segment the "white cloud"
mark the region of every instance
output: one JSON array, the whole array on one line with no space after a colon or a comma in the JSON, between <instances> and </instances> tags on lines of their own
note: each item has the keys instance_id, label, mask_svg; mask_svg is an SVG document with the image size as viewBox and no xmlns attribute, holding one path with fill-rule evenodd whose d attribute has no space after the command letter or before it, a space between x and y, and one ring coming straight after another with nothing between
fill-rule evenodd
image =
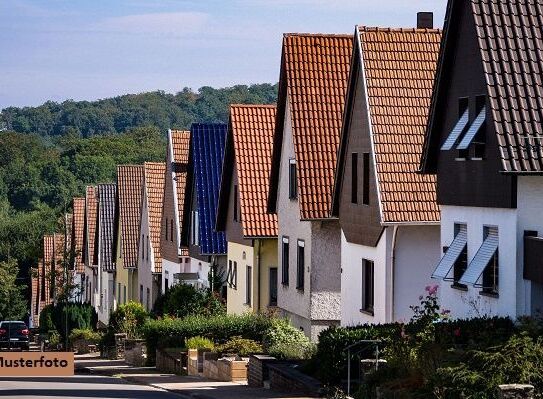
<instances>
[{"instance_id":1,"label":"white cloud","mask_svg":"<svg viewBox=\"0 0 543 399\"><path fill-rule=\"evenodd\" d=\"M188 34L193 34L202 31L205 27L209 18L209 14L198 12L173 12L171 13L153 13L106 18L93 26L93 30L117 33L163 35L182 36Z\"/></svg>"}]
</instances>

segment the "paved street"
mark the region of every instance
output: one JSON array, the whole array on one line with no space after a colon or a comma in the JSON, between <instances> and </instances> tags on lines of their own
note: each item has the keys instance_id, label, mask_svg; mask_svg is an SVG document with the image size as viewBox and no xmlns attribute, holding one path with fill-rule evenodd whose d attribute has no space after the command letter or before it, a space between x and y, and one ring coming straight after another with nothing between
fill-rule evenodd
<instances>
[{"instance_id":1,"label":"paved street","mask_svg":"<svg viewBox=\"0 0 543 399\"><path fill-rule=\"evenodd\" d=\"M138 385L129 383L119 378L111 377L88 375L77 375L72 377L0 377L0 397L7 398L27 399L36 398L102 398L165 399L180 398L179 395L155 388L143 385Z\"/></svg>"}]
</instances>

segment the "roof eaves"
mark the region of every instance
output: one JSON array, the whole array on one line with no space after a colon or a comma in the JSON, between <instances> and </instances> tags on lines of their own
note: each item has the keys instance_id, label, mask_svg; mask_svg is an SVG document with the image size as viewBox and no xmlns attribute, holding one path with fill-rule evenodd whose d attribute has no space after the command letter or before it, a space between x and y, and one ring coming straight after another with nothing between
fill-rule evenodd
<instances>
[{"instance_id":1,"label":"roof eaves","mask_svg":"<svg viewBox=\"0 0 543 399\"><path fill-rule=\"evenodd\" d=\"M353 55L351 58L351 66L349 72L349 82L347 88L345 105L343 113L340 142L338 150L336 168L334 178L334 182L330 212L330 217L339 217L339 204L342 186L343 185L345 153L347 144L347 131L352 109L352 105L354 101L354 93L359 72L360 59L356 57L357 53L356 46L353 46ZM358 30L355 26L355 30L353 40L355 40L358 35Z\"/></svg>"},{"instance_id":2,"label":"roof eaves","mask_svg":"<svg viewBox=\"0 0 543 399\"><path fill-rule=\"evenodd\" d=\"M431 161L429 158L431 149L432 133L434 126L434 120L433 115L435 114L438 102L441 97L440 92L440 83L442 78L443 70L445 66L444 60L447 49L448 38L451 27L451 18L455 0L449 0L447 6L442 33L440 48L434 81L431 100L422 152L418 173L427 174L434 174L437 172L436 165L430 165Z\"/></svg>"},{"instance_id":3,"label":"roof eaves","mask_svg":"<svg viewBox=\"0 0 543 399\"><path fill-rule=\"evenodd\" d=\"M277 213L277 201L279 177L281 156L284 130L285 115L287 107L286 104L288 97L287 81L285 59L285 45L286 33L283 38L282 52L281 54L280 75L278 87L277 107L275 127L275 131L273 140L272 161L271 163L272 167L270 172L269 185L267 208L268 213Z\"/></svg>"},{"instance_id":4,"label":"roof eaves","mask_svg":"<svg viewBox=\"0 0 543 399\"><path fill-rule=\"evenodd\" d=\"M379 217L382 222L383 219L383 208L380 189L380 184L375 151L375 147L373 127L371 122L371 118L368 117L368 126L372 156L373 167L375 178L379 209ZM356 34L356 45L359 51L360 63L360 68L361 76L363 87L364 95L364 99L366 106L365 112L366 112L368 116L371 115L370 110L370 104L368 95L368 91L362 46L360 34ZM358 25L356 30L359 30Z\"/></svg>"}]
</instances>

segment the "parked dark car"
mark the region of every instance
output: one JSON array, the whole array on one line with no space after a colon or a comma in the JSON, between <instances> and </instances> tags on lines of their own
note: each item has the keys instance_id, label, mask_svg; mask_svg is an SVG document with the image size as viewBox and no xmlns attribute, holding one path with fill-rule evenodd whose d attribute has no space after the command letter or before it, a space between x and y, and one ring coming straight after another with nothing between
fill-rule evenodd
<instances>
[{"instance_id":1,"label":"parked dark car","mask_svg":"<svg viewBox=\"0 0 543 399\"><path fill-rule=\"evenodd\" d=\"M24 322L20 321L2 321L0 324L0 349L2 348L9 349L14 348L24 350L29 350L29 336L30 332L27 326Z\"/></svg>"}]
</instances>

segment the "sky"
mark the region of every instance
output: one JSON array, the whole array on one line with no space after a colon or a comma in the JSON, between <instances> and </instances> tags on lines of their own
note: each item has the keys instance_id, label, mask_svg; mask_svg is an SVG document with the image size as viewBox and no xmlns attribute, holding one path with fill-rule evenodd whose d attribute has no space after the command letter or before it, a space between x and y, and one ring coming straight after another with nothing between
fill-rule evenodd
<instances>
[{"instance_id":1,"label":"sky","mask_svg":"<svg viewBox=\"0 0 543 399\"><path fill-rule=\"evenodd\" d=\"M197 89L202 86L225 87L237 84L274 83L278 80L282 34L288 32L331 33L353 33L355 25L391 27L415 27L417 11L434 11L434 27L442 27L447 0L147 0L0 0L0 109L10 106L34 106L49 100L92 100L130 93L158 90L175 93L186 87Z\"/></svg>"}]
</instances>

